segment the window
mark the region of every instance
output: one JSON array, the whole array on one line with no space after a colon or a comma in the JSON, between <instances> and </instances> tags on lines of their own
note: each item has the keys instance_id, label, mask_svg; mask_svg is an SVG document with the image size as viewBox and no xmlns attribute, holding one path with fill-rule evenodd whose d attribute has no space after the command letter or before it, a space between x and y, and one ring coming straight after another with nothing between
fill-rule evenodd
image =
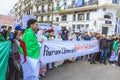
<instances>
[{"instance_id":1,"label":"window","mask_svg":"<svg viewBox=\"0 0 120 80\"><path fill-rule=\"evenodd\" d=\"M80 20L84 20L84 14L78 14L78 22Z\"/></svg>"},{"instance_id":2,"label":"window","mask_svg":"<svg viewBox=\"0 0 120 80\"><path fill-rule=\"evenodd\" d=\"M115 27L115 32L117 32L117 23Z\"/></svg>"},{"instance_id":3,"label":"window","mask_svg":"<svg viewBox=\"0 0 120 80\"><path fill-rule=\"evenodd\" d=\"M39 7L36 8L37 12L39 11Z\"/></svg>"},{"instance_id":4,"label":"window","mask_svg":"<svg viewBox=\"0 0 120 80\"><path fill-rule=\"evenodd\" d=\"M85 30L88 31L89 29L89 24L86 24Z\"/></svg>"},{"instance_id":5,"label":"window","mask_svg":"<svg viewBox=\"0 0 120 80\"><path fill-rule=\"evenodd\" d=\"M80 29L80 24L78 24L77 27L77 29L81 30Z\"/></svg>"},{"instance_id":6,"label":"window","mask_svg":"<svg viewBox=\"0 0 120 80\"><path fill-rule=\"evenodd\" d=\"M84 24L81 24L81 27L84 28Z\"/></svg>"},{"instance_id":7,"label":"window","mask_svg":"<svg viewBox=\"0 0 120 80\"><path fill-rule=\"evenodd\" d=\"M112 0L112 3L118 4L118 0Z\"/></svg>"},{"instance_id":8,"label":"window","mask_svg":"<svg viewBox=\"0 0 120 80\"><path fill-rule=\"evenodd\" d=\"M90 13L87 13L86 18L86 20L90 20Z\"/></svg>"},{"instance_id":9,"label":"window","mask_svg":"<svg viewBox=\"0 0 120 80\"><path fill-rule=\"evenodd\" d=\"M80 24L80 30L83 31L84 31L84 24Z\"/></svg>"},{"instance_id":10,"label":"window","mask_svg":"<svg viewBox=\"0 0 120 80\"><path fill-rule=\"evenodd\" d=\"M72 3L72 7L75 7L75 0L73 0Z\"/></svg>"},{"instance_id":11,"label":"window","mask_svg":"<svg viewBox=\"0 0 120 80\"><path fill-rule=\"evenodd\" d=\"M41 20L43 21L43 16L41 16Z\"/></svg>"},{"instance_id":12,"label":"window","mask_svg":"<svg viewBox=\"0 0 120 80\"><path fill-rule=\"evenodd\" d=\"M118 17L116 17L116 22L118 22Z\"/></svg>"},{"instance_id":13,"label":"window","mask_svg":"<svg viewBox=\"0 0 120 80\"><path fill-rule=\"evenodd\" d=\"M44 11L44 5L42 5L42 11Z\"/></svg>"},{"instance_id":14,"label":"window","mask_svg":"<svg viewBox=\"0 0 120 80\"><path fill-rule=\"evenodd\" d=\"M111 16L109 15L104 15L104 18L109 19L111 19Z\"/></svg>"},{"instance_id":15,"label":"window","mask_svg":"<svg viewBox=\"0 0 120 80\"><path fill-rule=\"evenodd\" d=\"M59 0L58 2L57 0L57 6L61 5L60 4Z\"/></svg>"},{"instance_id":16,"label":"window","mask_svg":"<svg viewBox=\"0 0 120 80\"><path fill-rule=\"evenodd\" d=\"M27 15L30 15L30 9L27 13Z\"/></svg>"},{"instance_id":17,"label":"window","mask_svg":"<svg viewBox=\"0 0 120 80\"><path fill-rule=\"evenodd\" d=\"M62 20L60 21L66 21L67 20L67 16L65 14L63 17L62 15Z\"/></svg>"},{"instance_id":18,"label":"window","mask_svg":"<svg viewBox=\"0 0 120 80\"><path fill-rule=\"evenodd\" d=\"M74 14L73 17L73 21L76 21L76 14Z\"/></svg>"},{"instance_id":19,"label":"window","mask_svg":"<svg viewBox=\"0 0 120 80\"><path fill-rule=\"evenodd\" d=\"M59 22L59 17L56 17L56 21Z\"/></svg>"},{"instance_id":20,"label":"window","mask_svg":"<svg viewBox=\"0 0 120 80\"><path fill-rule=\"evenodd\" d=\"M49 21L50 16L47 16L47 20Z\"/></svg>"},{"instance_id":21,"label":"window","mask_svg":"<svg viewBox=\"0 0 120 80\"><path fill-rule=\"evenodd\" d=\"M74 30L75 29L75 25L72 25L72 29Z\"/></svg>"},{"instance_id":22,"label":"window","mask_svg":"<svg viewBox=\"0 0 120 80\"><path fill-rule=\"evenodd\" d=\"M17 11L17 8L15 8L15 11Z\"/></svg>"},{"instance_id":23,"label":"window","mask_svg":"<svg viewBox=\"0 0 120 80\"><path fill-rule=\"evenodd\" d=\"M65 9L66 9L67 1L68 0L63 0L64 8Z\"/></svg>"}]
</instances>

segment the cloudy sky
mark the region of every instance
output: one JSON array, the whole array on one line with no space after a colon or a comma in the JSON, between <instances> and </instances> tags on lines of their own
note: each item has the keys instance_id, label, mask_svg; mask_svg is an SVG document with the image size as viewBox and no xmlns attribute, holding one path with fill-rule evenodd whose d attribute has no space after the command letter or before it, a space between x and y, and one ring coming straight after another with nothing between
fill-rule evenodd
<instances>
[{"instance_id":1,"label":"cloudy sky","mask_svg":"<svg viewBox=\"0 0 120 80\"><path fill-rule=\"evenodd\" d=\"M2 14L7 15L13 7L14 5L18 0L0 0L0 14Z\"/></svg>"}]
</instances>

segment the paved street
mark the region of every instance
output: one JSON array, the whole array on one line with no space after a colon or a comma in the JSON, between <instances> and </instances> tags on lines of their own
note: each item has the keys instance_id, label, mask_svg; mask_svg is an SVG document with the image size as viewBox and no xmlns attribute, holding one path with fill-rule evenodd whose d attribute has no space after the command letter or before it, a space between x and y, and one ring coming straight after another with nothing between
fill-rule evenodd
<instances>
[{"instance_id":1,"label":"paved street","mask_svg":"<svg viewBox=\"0 0 120 80\"><path fill-rule=\"evenodd\" d=\"M44 78L40 80L120 80L120 67L113 67L112 65L108 64L106 65L97 63L96 65L92 65L90 64L86 61L75 61L77 62L70 63L66 63L64 66L64 67L52 70L47 72L47 76Z\"/></svg>"}]
</instances>

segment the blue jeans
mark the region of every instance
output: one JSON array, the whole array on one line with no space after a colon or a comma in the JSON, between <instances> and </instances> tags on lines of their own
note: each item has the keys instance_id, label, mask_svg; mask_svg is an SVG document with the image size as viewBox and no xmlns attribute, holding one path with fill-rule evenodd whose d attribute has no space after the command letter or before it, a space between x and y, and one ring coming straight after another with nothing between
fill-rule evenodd
<instances>
[{"instance_id":1,"label":"blue jeans","mask_svg":"<svg viewBox=\"0 0 120 80\"><path fill-rule=\"evenodd\" d=\"M106 49L102 49L100 57L100 60L101 64L103 60L105 64L106 62L106 58L108 50Z\"/></svg>"}]
</instances>

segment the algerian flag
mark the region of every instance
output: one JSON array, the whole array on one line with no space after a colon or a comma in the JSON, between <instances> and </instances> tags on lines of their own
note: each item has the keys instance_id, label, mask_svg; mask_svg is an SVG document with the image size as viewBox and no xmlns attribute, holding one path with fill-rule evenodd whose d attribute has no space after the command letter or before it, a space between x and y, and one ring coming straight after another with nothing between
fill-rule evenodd
<instances>
[{"instance_id":1,"label":"algerian flag","mask_svg":"<svg viewBox=\"0 0 120 80\"><path fill-rule=\"evenodd\" d=\"M61 8L60 6L57 6L56 9L57 10L59 11Z\"/></svg>"},{"instance_id":2,"label":"algerian flag","mask_svg":"<svg viewBox=\"0 0 120 80\"><path fill-rule=\"evenodd\" d=\"M5 80L6 79L6 75L8 64L8 60L10 52L10 49L11 43L8 41L4 42L0 42L0 80Z\"/></svg>"},{"instance_id":3,"label":"algerian flag","mask_svg":"<svg viewBox=\"0 0 120 80\"><path fill-rule=\"evenodd\" d=\"M26 45L27 53L27 57L29 57L34 59L38 59L40 54L40 48L39 43L37 37L34 32L31 28L27 28L29 29L26 29L22 39L25 43Z\"/></svg>"},{"instance_id":4,"label":"algerian flag","mask_svg":"<svg viewBox=\"0 0 120 80\"><path fill-rule=\"evenodd\" d=\"M36 35L32 29L31 28L27 28L29 29L26 29L24 34L22 38L22 39L25 43L27 52L26 61L26 62L22 64L23 71L24 77L24 79L22 80L38 80L39 70L39 63L40 49L39 43ZM21 61L22 63L24 59L22 53L21 56ZM37 77L32 77L32 75L36 76Z\"/></svg>"}]
</instances>

